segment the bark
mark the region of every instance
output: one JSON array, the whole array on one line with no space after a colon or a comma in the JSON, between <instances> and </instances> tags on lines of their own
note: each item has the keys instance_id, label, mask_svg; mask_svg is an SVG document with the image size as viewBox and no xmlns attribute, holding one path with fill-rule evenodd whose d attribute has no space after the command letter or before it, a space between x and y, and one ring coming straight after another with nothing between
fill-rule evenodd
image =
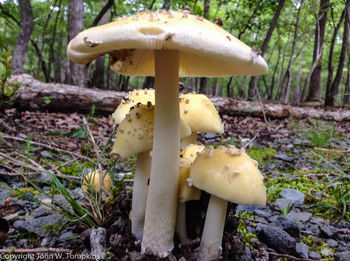
<instances>
[{"instance_id":1,"label":"bark","mask_svg":"<svg viewBox=\"0 0 350 261\"><path fill-rule=\"evenodd\" d=\"M62 38L59 38L57 42L56 53L54 49L54 44L56 41L56 36L58 21L60 16L61 10L62 0L60 0L58 5L58 9L55 20L54 27L50 44L49 60L48 67L48 74L51 75L52 64L53 64L54 70L54 78L55 82L61 82L61 61L62 53L61 51L63 47Z\"/></svg>"},{"instance_id":2,"label":"bark","mask_svg":"<svg viewBox=\"0 0 350 261\"><path fill-rule=\"evenodd\" d=\"M343 101L343 106L350 104L350 53L349 51L348 59L347 70L347 74L345 86L344 90Z\"/></svg>"},{"instance_id":3,"label":"bark","mask_svg":"<svg viewBox=\"0 0 350 261\"><path fill-rule=\"evenodd\" d=\"M284 102L287 103L289 99L290 90L291 86L292 72L292 67L291 69L294 59L294 54L297 41L298 37L298 32L300 17L301 8L302 8L304 0L302 0L299 5L298 11L297 13L297 17L295 25L293 41L292 45L292 49L287 67L284 78L283 79L283 85L285 89Z\"/></svg>"},{"instance_id":4,"label":"bark","mask_svg":"<svg viewBox=\"0 0 350 261\"><path fill-rule=\"evenodd\" d=\"M203 94L207 94L208 92L207 82L208 82L207 78L203 77L201 77L200 80L200 88L199 92ZM203 14L204 18L209 19L210 7L210 1L208 0L204 0L204 4L203 2L204 8L204 12Z\"/></svg>"},{"instance_id":5,"label":"bark","mask_svg":"<svg viewBox=\"0 0 350 261\"><path fill-rule=\"evenodd\" d=\"M69 0L68 17L68 42L75 37L78 33L82 31L83 27L83 0ZM77 64L71 61L68 61L69 68L65 68L70 72L66 74L69 78L64 80L67 83L71 83L80 86L86 86L85 71L85 65Z\"/></svg>"},{"instance_id":6,"label":"bark","mask_svg":"<svg viewBox=\"0 0 350 261\"><path fill-rule=\"evenodd\" d=\"M301 84L302 70L300 69L298 69L296 75L295 86L292 98L292 103L294 104L298 104L300 100L301 93L301 87L300 82ZM298 61L298 65L297 68L302 68L301 61L302 63L303 58L303 54L301 54L301 56Z\"/></svg>"},{"instance_id":7,"label":"bark","mask_svg":"<svg viewBox=\"0 0 350 261\"><path fill-rule=\"evenodd\" d=\"M321 82L321 78L322 64L320 61L322 58L322 54L321 49L323 51L325 30L327 18L327 12L330 6L330 0L320 0L320 7L318 16L316 16L316 21L315 38L314 43L313 62L317 61L316 60L318 55L320 56L317 65L313 71L311 75L309 88L309 92L308 96L306 100L309 101L316 101L320 100L320 96L322 87Z\"/></svg>"},{"instance_id":8,"label":"bark","mask_svg":"<svg viewBox=\"0 0 350 261\"><path fill-rule=\"evenodd\" d=\"M105 19L107 19L104 17L108 17L107 13L110 8L114 5L114 0L108 0L104 5L102 9L101 9L99 13L94 20L91 26L91 27L96 26L99 24L101 24L101 25L106 23Z\"/></svg>"},{"instance_id":9,"label":"bark","mask_svg":"<svg viewBox=\"0 0 350 261\"><path fill-rule=\"evenodd\" d=\"M154 77L150 76L146 76L148 77L145 77L145 80L142 87L144 89L150 88L154 88Z\"/></svg>"},{"instance_id":10,"label":"bark","mask_svg":"<svg viewBox=\"0 0 350 261\"><path fill-rule=\"evenodd\" d=\"M342 75L346 57L349 41L349 24L345 18L344 24L343 41L337 69L336 75L330 87L327 86L327 90L325 100L325 106L333 106L335 102L336 95L338 94L338 91L341 80ZM344 12L345 13L345 17L349 18L350 0L347 0Z\"/></svg>"},{"instance_id":11,"label":"bark","mask_svg":"<svg viewBox=\"0 0 350 261\"><path fill-rule=\"evenodd\" d=\"M271 22L267 33L262 45L260 55L263 57L266 51L273 32L275 28L280 15L284 5L285 1L286 0L281 0L278 6ZM251 100L252 100L255 94L255 89L257 77L256 76L252 76L249 84L248 95L248 99Z\"/></svg>"},{"instance_id":12,"label":"bark","mask_svg":"<svg viewBox=\"0 0 350 261\"><path fill-rule=\"evenodd\" d=\"M21 82L21 86L18 91L16 100L18 108L29 110L42 110L68 112L76 111L83 112L90 112L94 104L96 113L103 114L112 114L123 98L127 97L128 92L119 92L107 90L80 88L76 86L63 84L45 83L35 80L32 76L25 74L13 76L11 80ZM268 103L264 103L263 105L266 116L273 118L307 118L307 117L316 119L342 121L350 121L350 110L325 109L318 107L305 106L301 107L280 104ZM212 97L211 100L218 110L220 114L227 114L237 116L241 115L248 116L263 117L263 113L261 109L261 103L245 101L230 98ZM46 103L47 99L51 102Z\"/></svg>"},{"instance_id":13,"label":"bark","mask_svg":"<svg viewBox=\"0 0 350 261\"><path fill-rule=\"evenodd\" d=\"M169 10L171 5L169 4L171 4L170 1L171 0L165 0L163 1L163 5L162 9Z\"/></svg>"},{"instance_id":14,"label":"bark","mask_svg":"<svg viewBox=\"0 0 350 261\"><path fill-rule=\"evenodd\" d=\"M21 30L18 37L16 42L16 46L13 55L11 69L14 74L19 74L23 73L23 70L28 44L31 38L31 34L34 26L33 15L31 4L29 0L18 0L21 11Z\"/></svg>"},{"instance_id":15,"label":"bark","mask_svg":"<svg viewBox=\"0 0 350 261\"><path fill-rule=\"evenodd\" d=\"M102 56L98 58L97 57L95 64L95 69L93 79L93 86L101 89L106 88L105 86L105 82L104 78L105 74L105 62L106 56ZM96 18L93 24L95 27L95 22L97 22L96 24L97 26L98 20L100 25L102 25L108 23L109 19L107 11L113 5L114 1L108 1L103 7L99 14ZM103 14L99 19L99 17L102 12Z\"/></svg>"}]
</instances>

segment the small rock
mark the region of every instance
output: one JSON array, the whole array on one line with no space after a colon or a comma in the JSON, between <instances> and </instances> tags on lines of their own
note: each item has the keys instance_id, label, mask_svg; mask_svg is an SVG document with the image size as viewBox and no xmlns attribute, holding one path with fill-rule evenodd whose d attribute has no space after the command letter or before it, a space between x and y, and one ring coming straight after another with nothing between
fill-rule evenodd
<instances>
[{"instance_id":1,"label":"small rock","mask_svg":"<svg viewBox=\"0 0 350 261\"><path fill-rule=\"evenodd\" d=\"M292 215L298 220L302 222L306 222L312 217L312 213L308 212L299 212L291 211L290 214Z\"/></svg>"},{"instance_id":2,"label":"small rock","mask_svg":"<svg viewBox=\"0 0 350 261\"><path fill-rule=\"evenodd\" d=\"M49 237L42 238L44 239L42 240L40 245L42 246L40 247L53 247L55 246L57 241L57 237L53 236L49 236Z\"/></svg>"},{"instance_id":3,"label":"small rock","mask_svg":"<svg viewBox=\"0 0 350 261\"><path fill-rule=\"evenodd\" d=\"M296 240L288 234L288 233L281 229L270 225L263 225L259 224L256 229L257 233L257 235L261 241L265 243L270 247L282 253L287 254L291 254L294 252L296 244Z\"/></svg>"},{"instance_id":4,"label":"small rock","mask_svg":"<svg viewBox=\"0 0 350 261\"><path fill-rule=\"evenodd\" d=\"M321 225L319 226L320 228L320 233L321 231L320 235L325 238L333 238L335 237L338 230L334 227L325 225Z\"/></svg>"},{"instance_id":5,"label":"small rock","mask_svg":"<svg viewBox=\"0 0 350 261\"><path fill-rule=\"evenodd\" d=\"M298 257L307 259L309 256L309 248L306 244L302 243L296 243L296 253Z\"/></svg>"},{"instance_id":6,"label":"small rock","mask_svg":"<svg viewBox=\"0 0 350 261\"><path fill-rule=\"evenodd\" d=\"M41 157L45 158L52 159L54 158L52 154L50 152L46 151L40 151L40 153Z\"/></svg>"},{"instance_id":7,"label":"small rock","mask_svg":"<svg viewBox=\"0 0 350 261\"><path fill-rule=\"evenodd\" d=\"M349 261L350 259L350 251L341 251L343 252L338 252L334 254L334 260L337 261Z\"/></svg>"},{"instance_id":8,"label":"small rock","mask_svg":"<svg viewBox=\"0 0 350 261\"><path fill-rule=\"evenodd\" d=\"M311 224L308 229L305 229L305 231L309 234L311 234L317 237L319 236L320 232L318 225L315 225Z\"/></svg>"},{"instance_id":9,"label":"small rock","mask_svg":"<svg viewBox=\"0 0 350 261\"><path fill-rule=\"evenodd\" d=\"M77 235L72 232L70 231L67 232L66 232L60 235L59 238L60 241L65 241L69 240Z\"/></svg>"},{"instance_id":10,"label":"small rock","mask_svg":"<svg viewBox=\"0 0 350 261\"><path fill-rule=\"evenodd\" d=\"M312 217L310 221L311 223L321 225L319 224L324 224L325 220L324 222L324 219L316 217Z\"/></svg>"},{"instance_id":11,"label":"small rock","mask_svg":"<svg viewBox=\"0 0 350 261\"><path fill-rule=\"evenodd\" d=\"M92 229L90 236L91 254L93 256L98 260L103 260L107 257L106 246L106 229L101 227L100 227L96 229Z\"/></svg>"},{"instance_id":12,"label":"small rock","mask_svg":"<svg viewBox=\"0 0 350 261\"><path fill-rule=\"evenodd\" d=\"M276 220L271 224L282 229L285 231L290 235L299 241L300 239L300 230L299 225L296 219L292 215L288 214L289 215L282 215L276 218Z\"/></svg>"},{"instance_id":13,"label":"small rock","mask_svg":"<svg viewBox=\"0 0 350 261\"><path fill-rule=\"evenodd\" d=\"M294 145L292 144L288 144L286 147L287 150L290 150L294 148Z\"/></svg>"},{"instance_id":14,"label":"small rock","mask_svg":"<svg viewBox=\"0 0 350 261\"><path fill-rule=\"evenodd\" d=\"M31 216L34 218L37 218L45 216L52 215L52 213L50 213L46 207L43 206L39 206L41 207L35 209L32 214Z\"/></svg>"},{"instance_id":15,"label":"small rock","mask_svg":"<svg viewBox=\"0 0 350 261\"><path fill-rule=\"evenodd\" d=\"M310 251L312 252L309 252L309 258L319 260L321 259L321 255L318 253L314 251Z\"/></svg>"},{"instance_id":16,"label":"small rock","mask_svg":"<svg viewBox=\"0 0 350 261\"><path fill-rule=\"evenodd\" d=\"M284 199L288 200L293 206L300 206L304 204L304 201L305 195L301 192L295 189L286 188L281 191L280 196Z\"/></svg>"},{"instance_id":17,"label":"small rock","mask_svg":"<svg viewBox=\"0 0 350 261\"><path fill-rule=\"evenodd\" d=\"M336 248L338 246L338 242L332 239L329 239L325 242L332 248Z\"/></svg>"},{"instance_id":18,"label":"small rock","mask_svg":"<svg viewBox=\"0 0 350 261\"><path fill-rule=\"evenodd\" d=\"M256 209L254 210L254 214L258 216L258 217L267 218L268 218L273 215L272 211L268 208L264 208L266 209Z\"/></svg>"},{"instance_id":19,"label":"small rock","mask_svg":"<svg viewBox=\"0 0 350 261\"><path fill-rule=\"evenodd\" d=\"M51 231L46 231L43 229L47 226L45 225L57 224L61 223L63 220L63 218L59 216L51 214L52 215L43 216L36 218L32 216L28 216L23 220L18 220L13 223L13 227L19 231L30 232L37 233L35 234L41 235L45 233L43 232L49 232Z\"/></svg>"},{"instance_id":20,"label":"small rock","mask_svg":"<svg viewBox=\"0 0 350 261\"><path fill-rule=\"evenodd\" d=\"M68 190L71 196L76 200L82 200L84 197L83 191L82 191L81 187L78 187L72 190Z\"/></svg>"},{"instance_id":21,"label":"small rock","mask_svg":"<svg viewBox=\"0 0 350 261\"><path fill-rule=\"evenodd\" d=\"M332 254L332 250L328 248L325 248L321 250L321 254L324 256L330 256Z\"/></svg>"},{"instance_id":22,"label":"small rock","mask_svg":"<svg viewBox=\"0 0 350 261\"><path fill-rule=\"evenodd\" d=\"M290 201L286 199L284 199L278 198L278 200L277 198L273 204L274 209L279 210L286 209L291 207Z\"/></svg>"},{"instance_id":23,"label":"small rock","mask_svg":"<svg viewBox=\"0 0 350 261\"><path fill-rule=\"evenodd\" d=\"M282 160L282 161L290 163L294 162L297 158L295 157L288 156L280 152L278 152L275 156L274 158L278 160Z\"/></svg>"},{"instance_id":24,"label":"small rock","mask_svg":"<svg viewBox=\"0 0 350 261\"><path fill-rule=\"evenodd\" d=\"M52 183L52 176L49 174L45 172L40 172L39 174L35 176L35 181L42 184L43 183Z\"/></svg>"}]
</instances>

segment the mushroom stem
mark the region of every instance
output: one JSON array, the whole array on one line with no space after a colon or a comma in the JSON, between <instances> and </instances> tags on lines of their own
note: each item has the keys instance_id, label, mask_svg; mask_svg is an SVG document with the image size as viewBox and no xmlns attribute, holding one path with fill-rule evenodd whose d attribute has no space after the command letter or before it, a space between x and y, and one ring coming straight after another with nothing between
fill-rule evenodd
<instances>
[{"instance_id":1,"label":"mushroom stem","mask_svg":"<svg viewBox=\"0 0 350 261\"><path fill-rule=\"evenodd\" d=\"M198 260L204 261L215 260L220 258L222 248L221 246L226 215L227 205L228 201L215 196L211 195L207 211L201 242L200 244Z\"/></svg>"},{"instance_id":2,"label":"mushroom stem","mask_svg":"<svg viewBox=\"0 0 350 261\"><path fill-rule=\"evenodd\" d=\"M175 227L177 200L178 187L180 140L179 94L178 85L179 63L179 51L173 50L154 50L155 60L155 117L153 147L149 191L147 201L145 220L144 233L142 244L142 252L150 252L161 257L166 257L173 248L173 239Z\"/></svg>"},{"instance_id":3,"label":"mushroom stem","mask_svg":"<svg viewBox=\"0 0 350 261\"><path fill-rule=\"evenodd\" d=\"M188 145L192 144L196 144L197 140L197 133L196 131L192 131L192 134L189 136L181 139L181 149L183 149L187 147Z\"/></svg>"},{"instance_id":4,"label":"mushroom stem","mask_svg":"<svg viewBox=\"0 0 350 261\"><path fill-rule=\"evenodd\" d=\"M176 231L180 238L182 246L183 245L187 245L190 243L190 239L188 237L186 223L186 204L185 202L183 203L179 201L178 204L177 214L176 223Z\"/></svg>"},{"instance_id":5,"label":"mushroom stem","mask_svg":"<svg viewBox=\"0 0 350 261\"><path fill-rule=\"evenodd\" d=\"M132 234L139 240L141 240L143 235L146 206L148 190L148 182L150 175L151 163L150 150L137 154L136 167L133 186L132 205L132 215L131 219L132 223Z\"/></svg>"}]
</instances>

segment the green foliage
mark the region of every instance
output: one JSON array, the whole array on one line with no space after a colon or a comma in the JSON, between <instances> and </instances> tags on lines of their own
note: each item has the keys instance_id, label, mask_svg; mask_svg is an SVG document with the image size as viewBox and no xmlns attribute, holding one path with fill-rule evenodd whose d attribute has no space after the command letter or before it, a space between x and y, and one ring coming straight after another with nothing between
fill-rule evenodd
<instances>
[{"instance_id":1,"label":"green foliage","mask_svg":"<svg viewBox=\"0 0 350 261\"><path fill-rule=\"evenodd\" d=\"M7 51L0 55L0 112L12 106L18 90L20 86L20 83L18 83L8 82L8 80L11 76L11 55L9 51Z\"/></svg>"},{"instance_id":2,"label":"green foliage","mask_svg":"<svg viewBox=\"0 0 350 261\"><path fill-rule=\"evenodd\" d=\"M276 154L277 153L275 149L271 148L261 147L255 147L253 148L249 148L247 151L248 154L253 158L258 161L259 164L261 164L268 160L272 159Z\"/></svg>"},{"instance_id":3,"label":"green foliage","mask_svg":"<svg viewBox=\"0 0 350 261\"><path fill-rule=\"evenodd\" d=\"M314 121L314 127L307 131L307 136L310 140L313 146L318 147L324 147L329 144L329 143L334 136L335 129L335 125L333 124L329 126L325 126L323 121Z\"/></svg>"},{"instance_id":4,"label":"green foliage","mask_svg":"<svg viewBox=\"0 0 350 261\"><path fill-rule=\"evenodd\" d=\"M328 258L328 260L334 260L333 257L334 251L333 249L329 247L330 246L321 239L315 237L311 235L309 236L302 236L301 241L303 243L309 246L309 251L314 251L320 254L325 258ZM326 248L330 250L330 256L328 256L322 255L322 250Z\"/></svg>"}]
</instances>

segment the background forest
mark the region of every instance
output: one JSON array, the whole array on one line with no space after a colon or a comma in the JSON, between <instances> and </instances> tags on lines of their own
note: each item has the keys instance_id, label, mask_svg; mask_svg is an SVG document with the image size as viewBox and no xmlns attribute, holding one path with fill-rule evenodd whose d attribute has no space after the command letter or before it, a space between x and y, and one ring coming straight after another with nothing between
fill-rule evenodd
<instances>
[{"instance_id":1,"label":"background forest","mask_svg":"<svg viewBox=\"0 0 350 261\"><path fill-rule=\"evenodd\" d=\"M68 60L66 54L67 43L79 32L86 28L106 23L113 20L118 16L129 15L141 10L172 9L189 9L194 13L219 24L263 55L269 66L268 72L263 77L208 78L183 78L182 83L187 87L209 95L225 96L253 100L258 98L296 103L307 101L315 101L330 105L345 105L350 103L350 67L349 26L350 0L214 0L208 1L188 0L173 1L165 0L142 1L138 0L118 1L92 1L72 0L34 1L24 0L14 1L0 1L0 49L2 58L11 53L12 59L11 68L13 73L27 73L45 82L67 83L82 86L125 91L143 87L152 87L153 79L149 77L128 77L117 74L109 69L109 57L103 57L87 65L76 65Z\"/></svg>"}]
</instances>

